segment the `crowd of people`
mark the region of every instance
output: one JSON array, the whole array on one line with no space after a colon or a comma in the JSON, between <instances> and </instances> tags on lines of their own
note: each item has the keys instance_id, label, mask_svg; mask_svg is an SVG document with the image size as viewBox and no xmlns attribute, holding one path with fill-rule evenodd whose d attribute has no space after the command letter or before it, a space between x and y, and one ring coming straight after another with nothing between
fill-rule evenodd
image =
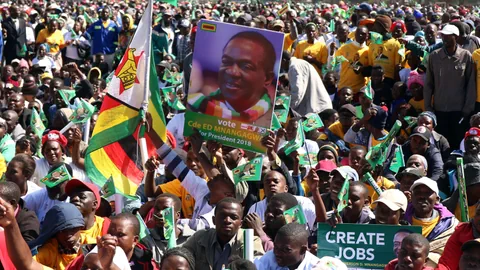
<instances>
[{"instance_id":1,"label":"crowd of people","mask_svg":"<svg viewBox=\"0 0 480 270\"><path fill-rule=\"evenodd\" d=\"M142 167L147 172L134 197L123 198L123 212L115 211L113 196L107 198L104 187L96 185L87 173L85 154L112 76L126 51L146 8L146 1L39 1L19 0L0 4L1 20L0 143L0 269L115 269L215 269L306 269L347 269L346 262L329 256L318 257L317 224L371 224L421 227L421 234L411 232L395 242L395 258L383 268L390 270L399 269L480 269L480 79L480 11L477 7L457 6L350 3L236 3L228 1L198 3L154 2L151 26L153 55L159 88L175 87L173 94L162 92L168 139L162 141L151 127L146 131L157 150ZM284 38L276 96L291 98L286 122L276 131L269 131L261 141L266 150L259 181L235 182L231 171L255 158L255 153L206 140L197 131L186 139L184 135L185 109L191 109L187 101L195 47L210 45L195 43L198 22L203 19L284 33ZM318 114L324 126L307 132L303 144L290 153L284 151L288 142L294 140L307 114ZM74 104L83 99L98 109L86 125L77 124L60 133L72 119ZM387 139L400 122L400 128L387 150L385 162L374 164L369 153ZM170 246L164 209L173 208L175 247ZM244 229L254 229L253 261L245 260L246 239ZM284 212L297 206L304 212L305 224L287 219ZM345 180L349 183L345 208L338 211ZM305 151L315 156L308 165L302 165L299 154ZM458 176L457 157L463 157L464 179ZM159 125L147 114L148 126ZM465 195L458 189L464 180ZM461 217L467 207L469 216ZM365 181L371 175L374 182Z\"/></svg>"}]
</instances>

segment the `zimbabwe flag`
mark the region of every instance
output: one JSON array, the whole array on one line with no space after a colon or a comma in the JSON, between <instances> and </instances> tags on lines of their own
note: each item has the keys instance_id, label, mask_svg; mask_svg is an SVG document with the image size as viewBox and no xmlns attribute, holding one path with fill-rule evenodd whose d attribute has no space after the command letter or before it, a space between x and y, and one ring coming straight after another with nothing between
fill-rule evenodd
<instances>
[{"instance_id":1,"label":"zimbabwe flag","mask_svg":"<svg viewBox=\"0 0 480 270\"><path fill-rule=\"evenodd\" d=\"M143 165L141 161L138 139L140 125L145 105L144 100L148 98L148 111L151 115L155 124L154 129L162 140L166 140L166 127L160 99L160 95L153 57L150 57L150 64L146 66L145 63L147 54L151 55L151 29L150 25L152 13L150 4L141 20L134 36L108 86L108 93L104 98L97 122L93 131L91 140L86 153L85 166L88 177L101 188L111 176L118 191L125 195L134 195L138 186L141 182L143 177ZM149 155L153 155L156 150L147 135L145 133Z\"/></svg>"}]
</instances>

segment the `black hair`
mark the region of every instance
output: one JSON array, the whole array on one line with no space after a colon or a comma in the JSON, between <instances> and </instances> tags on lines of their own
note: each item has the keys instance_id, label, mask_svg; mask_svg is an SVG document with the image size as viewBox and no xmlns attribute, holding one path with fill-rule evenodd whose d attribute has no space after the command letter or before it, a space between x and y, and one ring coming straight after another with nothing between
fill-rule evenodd
<instances>
[{"instance_id":1,"label":"black hair","mask_svg":"<svg viewBox=\"0 0 480 270\"><path fill-rule=\"evenodd\" d=\"M402 244L404 243L413 244L417 244L423 247L427 252L427 255L430 249L430 245L428 240L421 234L415 233L411 233L411 234L407 236L403 239Z\"/></svg>"},{"instance_id":2,"label":"black hair","mask_svg":"<svg viewBox=\"0 0 480 270\"><path fill-rule=\"evenodd\" d=\"M140 223L136 216L131 213L125 212L112 217L111 219L112 223L113 221L118 219L119 220L121 219L130 221L133 227L133 231L134 235L139 235L140 233Z\"/></svg>"},{"instance_id":3,"label":"black hair","mask_svg":"<svg viewBox=\"0 0 480 270\"><path fill-rule=\"evenodd\" d=\"M182 202L181 202L180 198L172 194L168 193L164 193L157 196L156 200L158 200L160 198L169 198L173 201L174 209L175 212L181 211L182 206Z\"/></svg>"},{"instance_id":4,"label":"black hair","mask_svg":"<svg viewBox=\"0 0 480 270\"><path fill-rule=\"evenodd\" d=\"M319 113L319 116L324 123L326 121L336 113L338 112L334 109L327 109L323 110L323 111Z\"/></svg>"},{"instance_id":5,"label":"black hair","mask_svg":"<svg viewBox=\"0 0 480 270\"><path fill-rule=\"evenodd\" d=\"M21 146L21 149L24 150L26 150L22 148L24 147L22 146L27 145L27 140L28 142L30 147L30 151L33 153L36 153L37 151L37 145L34 139L26 136L24 136L16 141L16 147L19 146Z\"/></svg>"},{"instance_id":6,"label":"black hair","mask_svg":"<svg viewBox=\"0 0 480 270\"><path fill-rule=\"evenodd\" d=\"M237 255L233 255L229 258L228 265L225 267L231 270L255 270L257 269L254 263L251 262L245 259L244 259Z\"/></svg>"},{"instance_id":7,"label":"black hair","mask_svg":"<svg viewBox=\"0 0 480 270\"><path fill-rule=\"evenodd\" d=\"M282 59L287 61L291 61L290 60L292 56L291 53L285 50L282 52Z\"/></svg>"},{"instance_id":8,"label":"black hair","mask_svg":"<svg viewBox=\"0 0 480 270\"><path fill-rule=\"evenodd\" d=\"M280 237L289 238L294 238L299 242L304 243L306 246L308 243L308 239L309 233L306 228L305 225L297 223L290 223L281 227L277 233L276 238Z\"/></svg>"},{"instance_id":9,"label":"black hair","mask_svg":"<svg viewBox=\"0 0 480 270\"><path fill-rule=\"evenodd\" d=\"M359 145L354 145L356 146L351 147L350 152L354 150L361 150L365 152L365 153L367 152L363 146Z\"/></svg>"},{"instance_id":10,"label":"black hair","mask_svg":"<svg viewBox=\"0 0 480 270\"><path fill-rule=\"evenodd\" d=\"M14 156L10 162L16 162L21 163L23 168L22 170L22 174L28 179L30 179L33 175L35 171L36 167L36 163L34 159L30 156L26 154L18 154Z\"/></svg>"},{"instance_id":11,"label":"black hair","mask_svg":"<svg viewBox=\"0 0 480 270\"><path fill-rule=\"evenodd\" d=\"M396 84L401 92L401 96L404 96L407 90L407 86L404 82L400 81L397 82L393 85L395 86Z\"/></svg>"},{"instance_id":12,"label":"black hair","mask_svg":"<svg viewBox=\"0 0 480 270\"><path fill-rule=\"evenodd\" d=\"M365 183L358 181L354 181L350 182L350 187L360 187L362 190L362 192L365 198L368 198L369 192L367 187Z\"/></svg>"},{"instance_id":13,"label":"black hair","mask_svg":"<svg viewBox=\"0 0 480 270\"><path fill-rule=\"evenodd\" d=\"M195 258L191 252L186 248L182 247L177 247L169 249L168 249L163 256L160 264L160 268L162 268L162 263L169 257L174 256L178 256L184 258L187 262L189 266L189 270L194 270L195 268Z\"/></svg>"},{"instance_id":14,"label":"black hair","mask_svg":"<svg viewBox=\"0 0 480 270\"><path fill-rule=\"evenodd\" d=\"M238 200L232 197L227 197L219 201L216 205L214 214L216 215L218 210L222 204L236 204L240 206L241 209L242 207L241 202ZM243 213L243 211L241 211L241 216Z\"/></svg>"},{"instance_id":15,"label":"black hair","mask_svg":"<svg viewBox=\"0 0 480 270\"><path fill-rule=\"evenodd\" d=\"M19 187L16 183L10 182L0 182L0 197L10 203L15 200L15 204L19 202L21 196L21 192Z\"/></svg>"},{"instance_id":16,"label":"black hair","mask_svg":"<svg viewBox=\"0 0 480 270\"><path fill-rule=\"evenodd\" d=\"M227 43L223 49L224 50L229 43L233 40L237 38L248 40L260 44L264 51L264 68L266 73L274 72L275 61L276 57L275 50L273 44L265 37L261 34L257 32L249 31L244 31L246 32L241 32L233 36Z\"/></svg>"},{"instance_id":17,"label":"black hair","mask_svg":"<svg viewBox=\"0 0 480 270\"><path fill-rule=\"evenodd\" d=\"M298 203L298 202L294 195L293 195L289 193L278 193L271 197L269 203L272 202L276 202L280 203L285 206L285 209L289 209L299 204Z\"/></svg>"}]
</instances>

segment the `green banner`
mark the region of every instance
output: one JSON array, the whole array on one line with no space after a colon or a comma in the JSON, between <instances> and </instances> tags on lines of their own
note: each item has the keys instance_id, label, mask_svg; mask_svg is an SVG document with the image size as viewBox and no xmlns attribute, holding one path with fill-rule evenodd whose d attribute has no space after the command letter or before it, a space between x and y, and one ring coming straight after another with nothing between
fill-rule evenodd
<instances>
[{"instance_id":1,"label":"green banner","mask_svg":"<svg viewBox=\"0 0 480 270\"><path fill-rule=\"evenodd\" d=\"M422 230L420 226L405 226L385 225L363 224L339 224L334 228L325 223L319 223L317 232L318 238L318 250L317 255L320 259L325 256L330 256L339 259L346 264L348 268L373 269L384 269L385 265L390 261L396 257L394 249L395 242L399 242L410 233L421 233Z\"/></svg>"},{"instance_id":2,"label":"green banner","mask_svg":"<svg viewBox=\"0 0 480 270\"><path fill-rule=\"evenodd\" d=\"M252 125L233 120L226 120L213 116L194 112L187 110L185 114L184 136L189 136L193 134L193 128L198 129L205 140L214 140L220 143L220 144L243 149L250 151L261 153L265 153L266 149L261 143L261 139L268 134L267 128Z\"/></svg>"},{"instance_id":3,"label":"green banner","mask_svg":"<svg viewBox=\"0 0 480 270\"><path fill-rule=\"evenodd\" d=\"M242 181L260 181L261 179L262 168L263 162L263 156L258 156L251 160L247 163L243 165L239 166L232 171L234 180L234 183L237 184Z\"/></svg>"}]
</instances>

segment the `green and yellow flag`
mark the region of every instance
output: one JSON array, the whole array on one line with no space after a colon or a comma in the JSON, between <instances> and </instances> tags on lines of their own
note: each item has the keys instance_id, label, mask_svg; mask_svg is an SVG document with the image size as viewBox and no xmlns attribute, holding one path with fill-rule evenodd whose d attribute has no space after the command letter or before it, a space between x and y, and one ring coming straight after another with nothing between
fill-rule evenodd
<instances>
[{"instance_id":1,"label":"green and yellow flag","mask_svg":"<svg viewBox=\"0 0 480 270\"><path fill-rule=\"evenodd\" d=\"M60 166L46 175L44 178L40 179L40 182L44 184L48 187L52 188L62 183L71 179L72 179L72 177L64 164Z\"/></svg>"},{"instance_id":2,"label":"green and yellow flag","mask_svg":"<svg viewBox=\"0 0 480 270\"><path fill-rule=\"evenodd\" d=\"M323 127L323 123L321 119L318 114L314 113L308 113L306 116L306 121L305 119L302 123L303 128L305 132L309 132L309 131Z\"/></svg>"},{"instance_id":3,"label":"green and yellow flag","mask_svg":"<svg viewBox=\"0 0 480 270\"><path fill-rule=\"evenodd\" d=\"M172 206L161 211L162 216L164 220L164 227L163 231L164 235L164 238L168 240L168 242L167 246L169 249L172 248L176 247L176 243L175 224L174 213L174 209Z\"/></svg>"},{"instance_id":4,"label":"green and yellow flag","mask_svg":"<svg viewBox=\"0 0 480 270\"><path fill-rule=\"evenodd\" d=\"M31 120L30 118L30 124L31 128L35 135L36 135L40 138L42 138L42 136L46 128L39 114L34 107L32 110Z\"/></svg>"},{"instance_id":5,"label":"green and yellow flag","mask_svg":"<svg viewBox=\"0 0 480 270\"><path fill-rule=\"evenodd\" d=\"M292 223L307 224L307 221L302 208L300 205L297 205L287 210L283 213L285 218L286 223Z\"/></svg>"},{"instance_id":6,"label":"green and yellow flag","mask_svg":"<svg viewBox=\"0 0 480 270\"><path fill-rule=\"evenodd\" d=\"M74 110L72 115L70 116L69 120L76 124L82 124L89 120L91 118L95 111L95 107L83 99L80 99L80 102L77 108Z\"/></svg>"},{"instance_id":7,"label":"green and yellow flag","mask_svg":"<svg viewBox=\"0 0 480 270\"><path fill-rule=\"evenodd\" d=\"M243 181L260 181L261 179L262 168L263 160L263 156L257 156L251 160L247 163L240 166L232 170L234 182L236 184Z\"/></svg>"},{"instance_id":8,"label":"green and yellow flag","mask_svg":"<svg viewBox=\"0 0 480 270\"><path fill-rule=\"evenodd\" d=\"M347 177L345 180L339 193L338 196L339 203L337 207L337 212L339 213L346 207L347 207L349 199L349 193L350 181Z\"/></svg>"},{"instance_id":9,"label":"green and yellow flag","mask_svg":"<svg viewBox=\"0 0 480 270\"><path fill-rule=\"evenodd\" d=\"M286 155L288 155L293 152L302 147L305 141L303 127L301 123L299 123L297 130L297 132L295 138L290 141L288 141L286 145L284 147L284 151Z\"/></svg>"}]
</instances>

